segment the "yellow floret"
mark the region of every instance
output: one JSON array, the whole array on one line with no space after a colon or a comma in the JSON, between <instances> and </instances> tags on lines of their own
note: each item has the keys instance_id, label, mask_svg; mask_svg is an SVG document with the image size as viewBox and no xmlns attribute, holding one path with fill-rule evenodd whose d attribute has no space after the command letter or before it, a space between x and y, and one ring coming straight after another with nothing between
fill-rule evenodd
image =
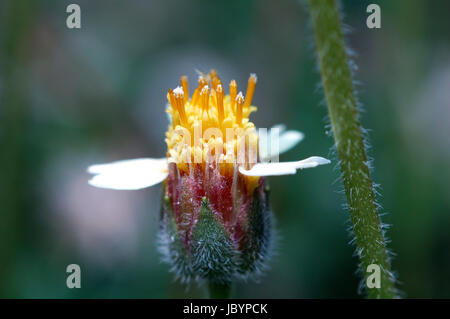
<instances>
[{"instance_id":1,"label":"yellow floret","mask_svg":"<svg viewBox=\"0 0 450 319\"><path fill-rule=\"evenodd\" d=\"M255 126L249 119L249 115L258 109L251 104L256 81L256 75L250 75L245 101L241 92L237 93L236 81L230 81L230 94L224 96L224 88L214 69L210 74L200 76L197 87L189 100L188 83L186 76L181 77L181 86L169 91L167 95L169 103L166 111L170 114L172 120L165 137L168 148L168 157L170 162L175 162L180 170L188 172L192 163L199 164L203 167L209 163L216 164L223 173L232 173L238 165L244 165L248 168L256 163L258 151L258 137Z\"/></svg>"}]
</instances>

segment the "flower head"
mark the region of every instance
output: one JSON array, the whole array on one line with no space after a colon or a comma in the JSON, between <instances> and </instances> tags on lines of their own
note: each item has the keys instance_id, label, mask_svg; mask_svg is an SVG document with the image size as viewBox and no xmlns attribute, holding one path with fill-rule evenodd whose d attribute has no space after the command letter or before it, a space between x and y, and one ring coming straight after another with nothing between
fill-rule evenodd
<instances>
[{"instance_id":1,"label":"flower head","mask_svg":"<svg viewBox=\"0 0 450 319\"><path fill-rule=\"evenodd\" d=\"M168 163L175 163L178 169L183 173L190 173L194 170L205 172L213 167L218 170L222 176L232 176L239 165L249 169L251 164L256 164L258 155L258 136L254 124L249 121L249 114L257 109L250 105L256 82L256 75L251 75L249 79L246 101L241 91L237 93L236 81L231 81L229 86L230 94L225 95L223 85L214 69L208 75L200 75L197 86L194 91L192 97L188 99L188 83L185 77L181 77L181 85L173 90L169 89L167 96L169 103L166 111L170 114L171 121L166 136ZM257 178L246 178L253 181L252 187L256 186Z\"/></svg>"},{"instance_id":2,"label":"flower head","mask_svg":"<svg viewBox=\"0 0 450 319\"><path fill-rule=\"evenodd\" d=\"M168 90L166 112L171 116L166 136L167 152L165 159L139 159L92 166L87 170L95 175L89 182L94 186L117 189L139 189L163 182L164 192L161 219L161 249L176 275L184 281L201 278L220 283L226 283L236 279L260 273L269 253L272 235L271 220L265 176L295 174L298 169L309 168L330 162L322 157L311 157L300 161L277 163L276 159L280 151L287 151L301 141L304 135L296 131L285 131L283 126L273 127L269 137L264 130L258 132L248 116L257 109L251 105L257 79L256 75L250 74L245 96L238 89L236 81L231 81L228 86L229 94L225 94L225 87L213 69L208 75L201 74L190 98L187 77L181 77L180 86Z\"/></svg>"}]
</instances>

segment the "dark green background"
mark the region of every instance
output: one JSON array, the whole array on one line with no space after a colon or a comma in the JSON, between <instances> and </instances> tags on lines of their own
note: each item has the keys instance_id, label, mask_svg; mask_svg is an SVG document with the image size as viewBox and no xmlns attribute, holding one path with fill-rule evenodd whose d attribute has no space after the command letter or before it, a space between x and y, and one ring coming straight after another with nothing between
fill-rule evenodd
<instances>
[{"instance_id":1,"label":"dark green background","mask_svg":"<svg viewBox=\"0 0 450 319\"><path fill-rule=\"evenodd\" d=\"M121 192L91 188L87 183L89 177L85 170L89 164L138 157L162 157L165 151L164 136L167 123L164 111L165 93L169 87L175 87L180 75L187 74L193 82L196 69L216 68L226 83L233 77L243 89L249 72L257 72L259 79L253 103L260 108L253 118L256 126L265 127L280 123L304 132L307 137L300 146L282 156L280 160L292 160L317 155L333 158L333 164L290 176L270 178L273 211L277 217L278 245L270 269L260 283L239 284L235 289L235 297L272 298L357 297L358 277L355 273L357 261L349 244L348 220L332 147L333 140L327 133L327 121L314 54L312 36L304 4L293 0L271 1L81 1L82 27L79 31L66 28L66 6L75 1L31 1L15 0L0 2L0 296L40 298L118 297L125 298L203 297L203 291L194 286L189 290L175 283L166 266L159 261L156 243L160 188ZM388 234L395 257L392 267L399 272L400 287L408 297L450 297L450 19L450 2L417 0L376 1L382 9L382 29L370 30L365 26L367 1L342 1L349 46L355 51L359 97L363 105L362 122L369 131L374 180L378 183L384 221L393 225ZM82 289L66 288L66 265L78 263L82 270Z\"/></svg>"}]
</instances>

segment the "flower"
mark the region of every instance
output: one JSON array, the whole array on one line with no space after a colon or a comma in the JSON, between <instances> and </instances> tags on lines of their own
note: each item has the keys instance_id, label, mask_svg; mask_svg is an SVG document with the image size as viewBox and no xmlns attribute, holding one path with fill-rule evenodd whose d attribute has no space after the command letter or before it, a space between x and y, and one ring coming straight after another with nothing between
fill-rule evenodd
<instances>
[{"instance_id":1,"label":"flower","mask_svg":"<svg viewBox=\"0 0 450 319\"><path fill-rule=\"evenodd\" d=\"M286 131L283 125L272 127L269 137L265 129L256 130L255 126L248 118L257 108L251 104L257 79L256 75L250 74L245 99L242 91L238 93L236 81L229 83L229 94L225 96L223 85L214 69L207 75L201 74L196 87L190 99L187 77L181 77L181 86L167 92L168 104L166 108L170 121L166 135L167 151L166 157L161 159L143 158L89 166L88 172L95 175L89 182L93 186L114 189L141 189L163 182L164 192L161 219L161 249L166 259L179 279L186 282L196 279L205 279L218 283L228 283L237 278L246 278L260 273L269 254L272 236L271 223L272 215L270 211L265 176L295 174L297 170L330 163L327 159L315 156L303 160L278 163L278 154L292 148L303 139L303 134L296 131Z\"/></svg>"}]
</instances>

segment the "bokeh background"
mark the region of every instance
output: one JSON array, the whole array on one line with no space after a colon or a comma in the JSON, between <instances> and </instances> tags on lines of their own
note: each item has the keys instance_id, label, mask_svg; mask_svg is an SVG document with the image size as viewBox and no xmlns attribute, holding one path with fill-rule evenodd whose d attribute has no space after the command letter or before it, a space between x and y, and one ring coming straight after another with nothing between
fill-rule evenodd
<instances>
[{"instance_id":1,"label":"bokeh background","mask_svg":"<svg viewBox=\"0 0 450 319\"><path fill-rule=\"evenodd\" d=\"M176 283L160 261L156 246L160 187L136 191L117 191L97 189L89 186L86 168L89 164L138 157L160 157L165 153L164 135L167 124L164 110L166 89L176 86L180 75L187 74L192 82L196 79L195 70L217 69L226 83L234 77L243 88L250 72L257 72L259 79L253 103L260 108L252 118L260 128L282 123L307 135L303 143L280 159L291 160L314 155L334 157L331 148L333 141L327 132L326 110L320 89L312 36L305 4L295 0L212 1L202 0L185 1L163 0L153 1L77 0L82 12L82 29L66 28L66 6L74 1L47 1L1 0L0 8L0 296L15 298L141 298L204 297L204 290L194 286L188 289ZM393 226L388 233L391 249L397 254L392 267L399 273L400 287L408 297L450 297L450 18L450 2L417 0L376 1L382 9L382 29L370 30L365 26L367 1L346 1L341 3L349 31L348 43L355 53L359 96L364 108L362 124L369 129L374 163L373 178L380 186L383 220ZM338 298L356 297L359 280L355 273L357 261L349 244L348 219L335 164L305 171L295 175L270 179L279 239L277 252L265 277L260 282L237 285L234 296L258 298ZM80 264L82 273L82 289L66 288L66 266L72 263Z\"/></svg>"}]
</instances>

